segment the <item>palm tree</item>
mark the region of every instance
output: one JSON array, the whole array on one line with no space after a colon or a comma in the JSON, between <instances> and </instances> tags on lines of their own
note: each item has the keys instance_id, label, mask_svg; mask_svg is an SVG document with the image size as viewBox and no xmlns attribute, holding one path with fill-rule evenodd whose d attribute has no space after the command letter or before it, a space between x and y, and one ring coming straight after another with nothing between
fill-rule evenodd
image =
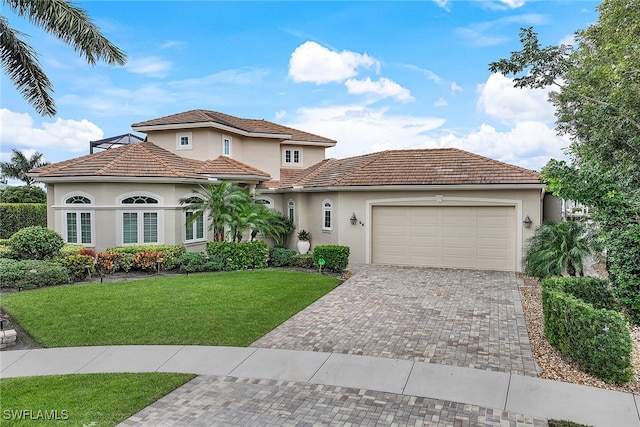
<instances>
[{"instance_id":1,"label":"palm tree","mask_svg":"<svg viewBox=\"0 0 640 427\"><path fill-rule=\"evenodd\" d=\"M594 242L583 223L578 221L563 221L556 223L546 223L537 228L533 236L527 241L524 258L525 268L525 274L535 277L542 278L561 275L566 271L569 276L584 275L583 261L591 254Z\"/></svg>"},{"instance_id":2,"label":"palm tree","mask_svg":"<svg viewBox=\"0 0 640 427\"><path fill-rule=\"evenodd\" d=\"M89 64L94 65L100 59L111 65L118 64L123 66L126 61L126 55L101 34L99 28L94 25L84 10L73 5L67 0L2 0L15 14L28 18L33 24L42 28L65 43L72 46ZM0 16L0 59L3 70L13 82L24 98L42 115L52 116L57 113L52 95L54 88L39 64L35 50L20 38L24 34L11 28L5 17Z\"/></svg>"},{"instance_id":3,"label":"palm tree","mask_svg":"<svg viewBox=\"0 0 640 427\"><path fill-rule=\"evenodd\" d=\"M185 209L194 211L194 215L190 217L191 222L202 216L207 212L210 223L210 227L214 232L214 241L224 241L226 227L230 227L234 221L240 208L251 201L251 195L242 187L237 184L226 181L223 181L215 185L200 186L200 190L194 191L196 197L182 198L179 202Z\"/></svg>"},{"instance_id":4,"label":"palm tree","mask_svg":"<svg viewBox=\"0 0 640 427\"><path fill-rule=\"evenodd\" d=\"M47 165L48 163L43 161L43 154L38 152L33 153L28 159L20 150L14 148L12 151L11 162L0 162L0 172L3 177L14 178L23 181L27 186L31 186L36 181L27 175L28 171L35 168Z\"/></svg>"}]
</instances>

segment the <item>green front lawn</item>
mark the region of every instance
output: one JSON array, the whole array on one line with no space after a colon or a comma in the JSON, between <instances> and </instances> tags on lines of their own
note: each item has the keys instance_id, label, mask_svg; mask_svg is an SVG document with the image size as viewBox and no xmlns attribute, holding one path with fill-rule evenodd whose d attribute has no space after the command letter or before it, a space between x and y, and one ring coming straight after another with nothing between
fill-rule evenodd
<instances>
[{"instance_id":1,"label":"green front lawn","mask_svg":"<svg viewBox=\"0 0 640 427\"><path fill-rule=\"evenodd\" d=\"M133 415L194 377L189 374L148 373L142 374L116 374L59 375L55 376L1 379L0 384L0 396L2 396L2 415L0 419L0 426L50 426L54 425L75 426L114 426Z\"/></svg>"},{"instance_id":2,"label":"green front lawn","mask_svg":"<svg viewBox=\"0 0 640 427\"><path fill-rule=\"evenodd\" d=\"M212 345L247 346L337 286L341 282L333 277L314 273L280 270L249 271L155 277L143 280L98 284L74 285L46 288L9 295L2 298L2 306L39 344L48 347L141 344Z\"/></svg>"}]
</instances>

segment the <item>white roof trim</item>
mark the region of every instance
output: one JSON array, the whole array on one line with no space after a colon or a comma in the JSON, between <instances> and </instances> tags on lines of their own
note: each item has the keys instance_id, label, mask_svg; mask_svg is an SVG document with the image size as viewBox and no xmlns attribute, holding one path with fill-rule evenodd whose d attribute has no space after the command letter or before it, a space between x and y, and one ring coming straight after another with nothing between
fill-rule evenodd
<instances>
[{"instance_id":1,"label":"white roof trim","mask_svg":"<svg viewBox=\"0 0 640 427\"><path fill-rule=\"evenodd\" d=\"M169 130L193 129L195 128L215 128L244 136L281 139L288 139L293 136L290 134L269 133L259 132L250 132L231 126L221 124L213 121L208 122L186 123L139 126L132 126L133 130L141 132Z\"/></svg>"}]
</instances>

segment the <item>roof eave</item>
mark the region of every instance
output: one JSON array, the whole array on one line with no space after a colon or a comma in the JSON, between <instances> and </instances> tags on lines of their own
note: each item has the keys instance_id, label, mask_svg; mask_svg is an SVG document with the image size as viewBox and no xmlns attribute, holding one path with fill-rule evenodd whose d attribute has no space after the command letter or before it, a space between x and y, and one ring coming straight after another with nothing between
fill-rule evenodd
<instances>
[{"instance_id":1,"label":"roof eave","mask_svg":"<svg viewBox=\"0 0 640 427\"><path fill-rule=\"evenodd\" d=\"M337 142L333 141L329 142L329 141L324 142L320 141L307 141L287 139L282 141L281 142L282 145L290 145L311 146L332 147L336 146Z\"/></svg>"},{"instance_id":2,"label":"roof eave","mask_svg":"<svg viewBox=\"0 0 640 427\"><path fill-rule=\"evenodd\" d=\"M293 136L290 134L269 133L259 132L252 132L211 121L205 122L183 123L137 126L132 126L133 131L143 132L169 130L195 129L204 128L214 128L248 137L281 139L289 139Z\"/></svg>"},{"instance_id":3,"label":"roof eave","mask_svg":"<svg viewBox=\"0 0 640 427\"><path fill-rule=\"evenodd\" d=\"M81 176L59 176L41 177L33 175L34 180L47 184L50 183L67 183L90 182L124 182L147 183L207 183L207 177L198 178L186 177L146 177L114 176L97 176L93 175Z\"/></svg>"},{"instance_id":4,"label":"roof eave","mask_svg":"<svg viewBox=\"0 0 640 427\"><path fill-rule=\"evenodd\" d=\"M542 183L507 183L503 184L449 184L427 185L413 185L409 184L366 186L321 186L317 187L293 186L277 188L268 188L275 192L327 192L346 191L350 192L357 191L395 191L400 189L410 191L429 191L452 190L512 190L516 189L521 190L544 190L547 186Z\"/></svg>"}]
</instances>

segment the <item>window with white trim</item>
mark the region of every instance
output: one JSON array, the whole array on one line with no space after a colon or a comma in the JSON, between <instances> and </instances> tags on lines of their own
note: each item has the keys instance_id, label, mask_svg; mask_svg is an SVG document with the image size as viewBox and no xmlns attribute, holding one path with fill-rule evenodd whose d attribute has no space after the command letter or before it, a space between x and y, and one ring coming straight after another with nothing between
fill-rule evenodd
<instances>
[{"instance_id":1,"label":"window with white trim","mask_svg":"<svg viewBox=\"0 0 640 427\"><path fill-rule=\"evenodd\" d=\"M302 165L302 151L303 150L299 149L288 148L283 151L283 165L291 165L298 166Z\"/></svg>"},{"instance_id":2,"label":"window with white trim","mask_svg":"<svg viewBox=\"0 0 640 427\"><path fill-rule=\"evenodd\" d=\"M274 205L274 203L272 199L264 197L259 197L261 198L256 198L256 202L262 204L268 209L272 209Z\"/></svg>"},{"instance_id":3,"label":"window with white trim","mask_svg":"<svg viewBox=\"0 0 640 427\"><path fill-rule=\"evenodd\" d=\"M159 234L159 212L146 210L127 210L122 212L122 244L143 244L160 243ZM130 196L121 201L121 205L137 205L141 207L148 205L158 205L159 201L151 196Z\"/></svg>"},{"instance_id":4,"label":"window with white trim","mask_svg":"<svg viewBox=\"0 0 640 427\"><path fill-rule=\"evenodd\" d=\"M322 230L332 230L332 202L329 200L324 200L322 204Z\"/></svg>"},{"instance_id":5,"label":"window with white trim","mask_svg":"<svg viewBox=\"0 0 640 427\"><path fill-rule=\"evenodd\" d=\"M81 244L89 246L93 246L94 242L93 238L94 234L94 219L93 221L94 211L86 208L92 204L92 200L83 195L74 195L64 199L64 205L69 208L64 210L64 234L67 243L77 244Z\"/></svg>"},{"instance_id":6,"label":"window with white trim","mask_svg":"<svg viewBox=\"0 0 640 427\"><path fill-rule=\"evenodd\" d=\"M183 133L177 133L176 136L176 149L179 150L192 149L192 132L185 132Z\"/></svg>"},{"instance_id":7,"label":"window with white trim","mask_svg":"<svg viewBox=\"0 0 640 427\"><path fill-rule=\"evenodd\" d=\"M185 243L200 241L205 240L204 223L204 214L196 215L202 211L194 210L186 210L184 213L185 235L184 234ZM186 202L189 204L201 202L203 200L197 197L193 197Z\"/></svg>"},{"instance_id":8,"label":"window with white trim","mask_svg":"<svg viewBox=\"0 0 640 427\"><path fill-rule=\"evenodd\" d=\"M291 222L294 223L295 221L295 203L293 200L289 200L287 206L287 215Z\"/></svg>"},{"instance_id":9,"label":"window with white trim","mask_svg":"<svg viewBox=\"0 0 640 427\"><path fill-rule=\"evenodd\" d=\"M224 156L231 157L232 140L231 137L222 135L222 155Z\"/></svg>"}]
</instances>

